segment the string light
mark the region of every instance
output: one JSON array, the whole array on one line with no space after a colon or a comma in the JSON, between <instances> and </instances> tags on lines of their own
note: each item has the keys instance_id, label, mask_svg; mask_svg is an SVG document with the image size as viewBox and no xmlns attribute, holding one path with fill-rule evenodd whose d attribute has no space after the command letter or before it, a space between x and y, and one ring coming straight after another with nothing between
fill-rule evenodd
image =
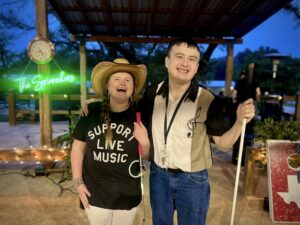
<instances>
[{"instance_id":1,"label":"string light","mask_svg":"<svg viewBox=\"0 0 300 225\"><path fill-rule=\"evenodd\" d=\"M15 147L14 148L10 150L11 149L0 150L0 164L4 164L15 163L23 164L27 162L33 162L36 164L48 163L55 162L64 161L65 158L68 154L65 146L63 149L59 148L51 148L53 147L48 148L45 144L42 148L35 148L32 146L30 146L26 149Z\"/></svg>"}]
</instances>

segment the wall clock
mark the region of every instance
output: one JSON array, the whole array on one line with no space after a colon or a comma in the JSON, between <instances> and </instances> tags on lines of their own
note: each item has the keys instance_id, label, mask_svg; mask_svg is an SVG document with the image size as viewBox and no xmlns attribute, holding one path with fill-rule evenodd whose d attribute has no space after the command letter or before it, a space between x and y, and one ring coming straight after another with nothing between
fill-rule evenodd
<instances>
[{"instance_id":1,"label":"wall clock","mask_svg":"<svg viewBox=\"0 0 300 225\"><path fill-rule=\"evenodd\" d=\"M30 59L34 62L38 64L46 64L50 62L53 59L54 55L54 46L51 41L45 38L40 37L36 37L29 43L28 48L28 55Z\"/></svg>"}]
</instances>

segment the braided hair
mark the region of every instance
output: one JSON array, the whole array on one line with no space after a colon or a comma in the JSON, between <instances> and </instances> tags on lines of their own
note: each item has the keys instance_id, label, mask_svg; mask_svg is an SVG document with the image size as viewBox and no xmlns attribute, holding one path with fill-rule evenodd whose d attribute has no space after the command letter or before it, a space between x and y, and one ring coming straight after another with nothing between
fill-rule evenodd
<instances>
[{"instance_id":1,"label":"braided hair","mask_svg":"<svg viewBox=\"0 0 300 225\"><path fill-rule=\"evenodd\" d=\"M110 111L111 113L109 102L109 94L107 89L106 87L103 97L102 104L102 108L101 113L105 123L107 127L105 139L108 144L109 148L113 147L112 146L112 139L113 137L111 127L111 122Z\"/></svg>"}]
</instances>

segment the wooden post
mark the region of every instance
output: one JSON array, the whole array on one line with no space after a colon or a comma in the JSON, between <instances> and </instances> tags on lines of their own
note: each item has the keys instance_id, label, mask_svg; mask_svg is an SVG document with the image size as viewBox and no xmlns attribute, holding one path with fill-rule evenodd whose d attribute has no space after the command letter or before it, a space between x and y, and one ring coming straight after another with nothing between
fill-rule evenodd
<instances>
[{"instance_id":1,"label":"wooden post","mask_svg":"<svg viewBox=\"0 0 300 225\"><path fill-rule=\"evenodd\" d=\"M255 160L252 155L254 154L253 151L254 151L253 148L249 147L246 147L245 156L245 167L244 186L244 194L247 195L253 195L254 191L254 176L255 164ZM252 85L253 79L254 73L254 63L250 63L248 66L248 78Z\"/></svg>"},{"instance_id":2,"label":"wooden post","mask_svg":"<svg viewBox=\"0 0 300 225\"><path fill-rule=\"evenodd\" d=\"M250 63L248 66L248 75L251 79L253 79L254 71L254 66L255 64L254 63ZM252 81L254 80L251 80L251 82Z\"/></svg>"},{"instance_id":3,"label":"wooden post","mask_svg":"<svg viewBox=\"0 0 300 225\"><path fill-rule=\"evenodd\" d=\"M13 90L9 90L8 93L7 99L8 105L8 111L9 121L9 125L12 126L16 125L16 104L15 99L14 92Z\"/></svg>"},{"instance_id":4,"label":"wooden post","mask_svg":"<svg viewBox=\"0 0 300 225\"><path fill-rule=\"evenodd\" d=\"M80 41L80 48L79 46L80 54L80 89L80 94L81 92L80 98L80 102L82 106L84 104L86 99L87 99L87 95L86 80L86 65L87 63L86 56L85 41Z\"/></svg>"},{"instance_id":5,"label":"wooden post","mask_svg":"<svg viewBox=\"0 0 300 225\"><path fill-rule=\"evenodd\" d=\"M233 75L233 62L234 64L233 50L234 46L233 43L228 43L227 46L227 54L226 71L226 77L225 96L226 96L230 97L232 93L231 88L232 79Z\"/></svg>"},{"instance_id":6,"label":"wooden post","mask_svg":"<svg viewBox=\"0 0 300 225\"><path fill-rule=\"evenodd\" d=\"M244 186L244 194L247 195L253 195L254 191L254 175L255 165L255 161L252 156L253 152L252 153L253 149L250 147L246 147L245 156L245 167Z\"/></svg>"},{"instance_id":7,"label":"wooden post","mask_svg":"<svg viewBox=\"0 0 300 225\"><path fill-rule=\"evenodd\" d=\"M40 92L39 101L40 123L40 134L41 146L48 145L46 146L51 146L52 138L52 124L51 105L49 93L44 92ZM47 38L48 34L47 4L47 0L35 0L36 14L36 26L37 36ZM38 65L38 71L43 77L48 75L50 70L48 64L44 64L46 65Z\"/></svg>"}]
</instances>

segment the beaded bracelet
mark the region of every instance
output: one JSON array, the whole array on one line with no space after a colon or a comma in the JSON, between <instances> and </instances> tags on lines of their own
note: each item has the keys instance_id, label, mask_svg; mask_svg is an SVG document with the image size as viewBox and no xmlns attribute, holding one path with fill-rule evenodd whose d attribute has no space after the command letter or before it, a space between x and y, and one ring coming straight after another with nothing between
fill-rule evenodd
<instances>
[{"instance_id":1,"label":"beaded bracelet","mask_svg":"<svg viewBox=\"0 0 300 225\"><path fill-rule=\"evenodd\" d=\"M76 189L82 184L84 184L82 177L78 178L76 178L72 179L74 185Z\"/></svg>"}]
</instances>

